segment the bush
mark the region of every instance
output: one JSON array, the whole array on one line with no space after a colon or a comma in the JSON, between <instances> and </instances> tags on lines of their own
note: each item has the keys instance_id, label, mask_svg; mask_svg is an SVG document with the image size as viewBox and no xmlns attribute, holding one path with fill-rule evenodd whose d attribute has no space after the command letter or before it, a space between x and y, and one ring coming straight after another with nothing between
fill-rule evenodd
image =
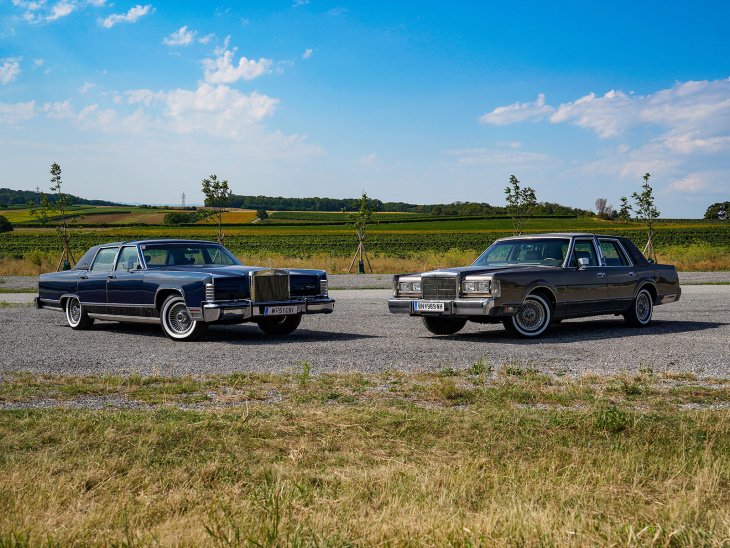
<instances>
[{"instance_id":1,"label":"bush","mask_svg":"<svg viewBox=\"0 0 730 548\"><path fill-rule=\"evenodd\" d=\"M163 219L163 224L170 226L178 225L190 222L190 214L181 212L170 212L165 215Z\"/></svg>"},{"instance_id":2,"label":"bush","mask_svg":"<svg viewBox=\"0 0 730 548\"><path fill-rule=\"evenodd\" d=\"M10 232L14 229L12 224L10 222L5 216L1 215L0 216L0 233Z\"/></svg>"}]
</instances>

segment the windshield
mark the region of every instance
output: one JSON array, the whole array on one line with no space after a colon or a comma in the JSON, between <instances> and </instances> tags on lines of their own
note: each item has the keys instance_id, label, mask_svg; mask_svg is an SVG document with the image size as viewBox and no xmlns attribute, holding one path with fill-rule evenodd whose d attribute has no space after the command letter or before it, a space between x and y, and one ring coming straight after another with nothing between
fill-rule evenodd
<instances>
[{"instance_id":1,"label":"windshield","mask_svg":"<svg viewBox=\"0 0 730 548\"><path fill-rule=\"evenodd\" d=\"M570 242L569 238L537 238L535 239L526 239L504 240L496 242L491 246L474 262L472 266L536 265L549 266L559 266L563 264Z\"/></svg>"},{"instance_id":2,"label":"windshield","mask_svg":"<svg viewBox=\"0 0 730 548\"><path fill-rule=\"evenodd\" d=\"M148 268L160 268L168 266L207 265L239 265L243 264L227 250L223 246L201 242L200 244L163 244L141 245L140 248Z\"/></svg>"}]
</instances>

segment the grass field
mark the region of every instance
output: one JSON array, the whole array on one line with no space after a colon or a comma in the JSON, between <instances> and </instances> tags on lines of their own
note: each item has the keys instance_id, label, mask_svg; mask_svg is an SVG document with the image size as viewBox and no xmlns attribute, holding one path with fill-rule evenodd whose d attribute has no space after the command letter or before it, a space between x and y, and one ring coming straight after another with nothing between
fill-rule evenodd
<instances>
[{"instance_id":1,"label":"grass field","mask_svg":"<svg viewBox=\"0 0 730 548\"><path fill-rule=\"evenodd\" d=\"M727 382L647 371L636 377L549 378L519 363L502 364L497 371L479 361L465 371L450 370L410 375L392 372L369 376L354 373L313 377L304 362L288 375L246 375L196 378L6 376L0 384L0 402L103 397L146 402L141 409L74 410L66 409L0 411L0 546L70 545L283 546L725 546L730 538L730 399ZM196 410L179 407L193 404L203 407Z\"/></svg>"}]
</instances>

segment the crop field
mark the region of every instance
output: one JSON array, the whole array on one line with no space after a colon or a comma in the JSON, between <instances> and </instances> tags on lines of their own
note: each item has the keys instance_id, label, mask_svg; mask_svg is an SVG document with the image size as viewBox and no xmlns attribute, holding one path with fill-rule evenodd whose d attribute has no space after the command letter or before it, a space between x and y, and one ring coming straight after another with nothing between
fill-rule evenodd
<instances>
[{"instance_id":1,"label":"crop field","mask_svg":"<svg viewBox=\"0 0 730 548\"><path fill-rule=\"evenodd\" d=\"M231 224L244 224L251 223L256 217L256 212L248 210L230 210L223 213L222 219L222 223ZM197 223L200 224L206 224L206 219ZM212 224L212 221L207 221L207 224Z\"/></svg>"}]
</instances>

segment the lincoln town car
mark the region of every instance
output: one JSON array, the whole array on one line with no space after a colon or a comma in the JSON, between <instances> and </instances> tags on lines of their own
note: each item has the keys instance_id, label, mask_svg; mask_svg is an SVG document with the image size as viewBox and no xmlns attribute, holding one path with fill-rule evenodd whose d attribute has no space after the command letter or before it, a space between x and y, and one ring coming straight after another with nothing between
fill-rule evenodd
<instances>
[{"instance_id":1,"label":"lincoln town car","mask_svg":"<svg viewBox=\"0 0 730 548\"><path fill-rule=\"evenodd\" d=\"M40 275L37 308L55 310L64 313L69 326L76 330L87 329L97 320L107 320L159 324L166 335L177 341L198 339L206 333L208 324L254 322L267 334L284 335L291 333L299 326L303 314L332 313L335 301L329 297L327 274L320 270L291 270L245 266L223 246L211 242L191 240L146 240L111 243L92 247L71 270Z\"/></svg>"},{"instance_id":2,"label":"lincoln town car","mask_svg":"<svg viewBox=\"0 0 730 548\"><path fill-rule=\"evenodd\" d=\"M679 301L681 291L675 266L650 263L628 237L564 233L518 236L496 240L471 266L394 276L394 295L388 302L390 312L420 317L428 330L435 334L453 334L463 328L467 321L482 323L502 322L509 333L526 338L541 336L552 324L566 319L609 314L623 317L628 325L641 328L650 325L654 306Z\"/></svg>"}]
</instances>

